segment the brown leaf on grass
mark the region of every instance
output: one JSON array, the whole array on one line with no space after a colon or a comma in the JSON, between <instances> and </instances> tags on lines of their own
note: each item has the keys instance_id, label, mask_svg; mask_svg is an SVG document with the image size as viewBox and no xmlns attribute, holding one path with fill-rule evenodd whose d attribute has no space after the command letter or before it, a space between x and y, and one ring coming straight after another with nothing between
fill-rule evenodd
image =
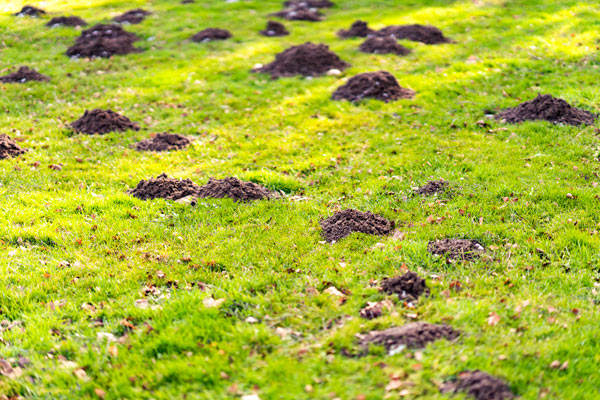
<instances>
[{"instance_id":1,"label":"brown leaf on grass","mask_svg":"<svg viewBox=\"0 0 600 400\"><path fill-rule=\"evenodd\" d=\"M106 395L105 391L99 388L95 388L94 391L94 392L98 398L103 399L104 399Z\"/></svg>"},{"instance_id":2,"label":"brown leaf on grass","mask_svg":"<svg viewBox=\"0 0 600 400\"><path fill-rule=\"evenodd\" d=\"M490 312L490 313L487 320L487 324L490 326L495 326L500 322L501 318L498 314L494 312Z\"/></svg>"},{"instance_id":3,"label":"brown leaf on grass","mask_svg":"<svg viewBox=\"0 0 600 400\"><path fill-rule=\"evenodd\" d=\"M17 378L21 376L23 372L21 368L19 367L15 367L13 368L10 363L6 360L2 359L0 359L0 374L9 378Z\"/></svg>"},{"instance_id":4,"label":"brown leaf on grass","mask_svg":"<svg viewBox=\"0 0 600 400\"><path fill-rule=\"evenodd\" d=\"M83 381L87 381L89 380L89 376L88 378L87 374L83 368L78 368L74 370L73 373L78 379Z\"/></svg>"},{"instance_id":5,"label":"brown leaf on grass","mask_svg":"<svg viewBox=\"0 0 600 400\"><path fill-rule=\"evenodd\" d=\"M209 308L217 308L226 300L223 298L219 299L215 299L212 297L208 297L203 299L203 303L204 307Z\"/></svg>"}]
</instances>

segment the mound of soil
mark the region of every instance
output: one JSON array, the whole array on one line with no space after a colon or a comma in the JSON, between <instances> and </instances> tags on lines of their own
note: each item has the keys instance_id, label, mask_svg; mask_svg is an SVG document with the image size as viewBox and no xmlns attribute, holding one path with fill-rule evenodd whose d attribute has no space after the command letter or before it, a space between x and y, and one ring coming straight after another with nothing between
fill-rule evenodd
<instances>
[{"instance_id":1,"label":"mound of soil","mask_svg":"<svg viewBox=\"0 0 600 400\"><path fill-rule=\"evenodd\" d=\"M317 76L322 75L331 69L343 70L351 66L339 58L336 54L329 50L329 46L322 44L315 44L308 42L301 45L291 47L276 55L275 61L260 68L254 70L255 72L268 73L274 78L293 76L297 75L308 76Z\"/></svg>"},{"instance_id":2,"label":"mound of soil","mask_svg":"<svg viewBox=\"0 0 600 400\"><path fill-rule=\"evenodd\" d=\"M455 340L460 334L460 332L447 325L439 325L420 322L406 324L399 327L394 327L380 331L375 330L364 334L358 334L357 337L361 346L367 348L369 344L382 345L388 352L400 349L403 347L416 349L423 348L429 343L440 339Z\"/></svg>"},{"instance_id":3,"label":"mound of soil","mask_svg":"<svg viewBox=\"0 0 600 400\"><path fill-rule=\"evenodd\" d=\"M353 102L358 102L364 99L369 98L380 100L386 102L402 99L409 99L415 96L415 91L401 87L394 76L388 72L384 71L364 73L350 78L347 83L337 89L332 95L332 99L337 100L347 100Z\"/></svg>"},{"instance_id":4,"label":"mound of soil","mask_svg":"<svg viewBox=\"0 0 600 400\"><path fill-rule=\"evenodd\" d=\"M90 111L87 109L82 117L70 124L71 128L78 133L93 134L106 134L112 132L122 132L130 129L133 130L138 130L140 129L139 125L128 118L110 110L95 109Z\"/></svg>"},{"instance_id":5,"label":"mound of soil","mask_svg":"<svg viewBox=\"0 0 600 400\"><path fill-rule=\"evenodd\" d=\"M453 393L464 392L471 396L477 400L506 400L516 398L508 385L503 381L484 372L478 370L470 371L461 372L457 379L444 383L441 388L441 393Z\"/></svg>"},{"instance_id":6,"label":"mound of soil","mask_svg":"<svg viewBox=\"0 0 600 400\"><path fill-rule=\"evenodd\" d=\"M412 52L411 50L399 44L396 39L390 36L384 36L382 37L370 37L359 46L359 48L362 52L376 54L389 54L406 55Z\"/></svg>"},{"instance_id":7,"label":"mound of soil","mask_svg":"<svg viewBox=\"0 0 600 400\"><path fill-rule=\"evenodd\" d=\"M382 316L383 312L384 306L382 302L374 302L376 303L371 303L365 307L360 310L359 314L362 318L367 319L369 320L378 318Z\"/></svg>"},{"instance_id":8,"label":"mound of soil","mask_svg":"<svg viewBox=\"0 0 600 400\"><path fill-rule=\"evenodd\" d=\"M421 42L427 44L433 44L452 43L451 39L447 38L443 35L442 31L435 27L416 24L414 25L405 25L389 26L382 29L377 32L377 36L392 36L397 39L407 39L413 41Z\"/></svg>"},{"instance_id":9,"label":"mound of soil","mask_svg":"<svg viewBox=\"0 0 600 400\"><path fill-rule=\"evenodd\" d=\"M223 29L215 28L208 28L199 32L192 36L191 40L197 42L206 42L216 40L225 40L231 38L232 34L228 31Z\"/></svg>"},{"instance_id":10,"label":"mound of soil","mask_svg":"<svg viewBox=\"0 0 600 400\"><path fill-rule=\"evenodd\" d=\"M22 149L12 138L5 134L0 134L0 159L13 158L25 153L26 153L27 149Z\"/></svg>"},{"instance_id":11,"label":"mound of soil","mask_svg":"<svg viewBox=\"0 0 600 400\"><path fill-rule=\"evenodd\" d=\"M199 190L199 186L194 183L189 179L180 179L170 178L164 173L154 178L140 181L134 189L127 192L137 198L144 200L160 198L171 200L177 200L189 196L195 196Z\"/></svg>"},{"instance_id":12,"label":"mound of soil","mask_svg":"<svg viewBox=\"0 0 600 400\"><path fill-rule=\"evenodd\" d=\"M351 26L349 30L342 29L337 32L338 37L343 38L362 37L366 37L376 32L369 28L367 22L362 21L357 19Z\"/></svg>"},{"instance_id":13,"label":"mound of soil","mask_svg":"<svg viewBox=\"0 0 600 400\"><path fill-rule=\"evenodd\" d=\"M12 15L19 16L29 16L38 17L38 16L46 14L46 11L43 10L29 5L26 5L18 12Z\"/></svg>"},{"instance_id":14,"label":"mound of soil","mask_svg":"<svg viewBox=\"0 0 600 400\"><path fill-rule=\"evenodd\" d=\"M199 188L197 195L200 198L223 198L227 197L237 201L248 201L272 198L275 195L266 188L253 182L242 181L233 177L229 177L220 180L218 179L210 178L207 184Z\"/></svg>"},{"instance_id":15,"label":"mound of soil","mask_svg":"<svg viewBox=\"0 0 600 400\"><path fill-rule=\"evenodd\" d=\"M395 226L395 222L388 220L381 216L368 212L362 212L352 209L348 209L337 212L332 216L320 222L322 229L322 234L327 242L336 242L344 238L354 232L376 235L387 235L391 233Z\"/></svg>"},{"instance_id":16,"label":"mound of soil","mask_svg":"<svg viewBox=\"0 0 600 400\"><path fill-rule=\"evenodd\" d=\"M443 239L429 242L427 251L435 255L445 256L449 260L472 260L480 256L484 252L484 248L478 241L469 239Z\"/></svg>"},{"instance_id":17,"label":"mound of soil","mask_svg":"<svg viewBox=\"0 0 600 400\"><path fill-rule=\"evenodd\" d=\"M135 147L137 151L151 151L158 152L176 150L182 149L188 146L191 142L187 137L177 134L159 133L148 139L143 140L137 143Z\"/></svg>"},{"instance_id":18,"label":"mound of soil","mask_svg":"<svg viewBox=\"0 0 600 400\"><path fill-rule=\"evenodd\" d=\"M430 181L416 190L415 189L415 193L422 196L430 196L435 194L442 193L446 191L449 185L448 181L440 180L436 180L434 181Z\"/></svg>"},{"instance_id":19,"label":"mound of soil","mask_svg":"<svg viewBox=\"0 0 600 400\"><path fill-rule=\"evenodd\" d=\"M592 125L597 117L593 113L573 107L562 99L554 97L550 95L538 95L535 99L525 102L514 108L508 108L496 115L496 119L505 121L511 123L518 123L530 120L545 120L557 124L580 125Z\"/></svg>"},{"instance_id":20,"label":"mound of soil","mask_svg":"<svg viewBox=\"0 0 600 400\"><path fill-rule=\"evenodd\" d=\"M315 8L311 8L300 6L293 6L271 15L289 20L296 20L316 22L322 20L322 14Z\"/></svg>"},{"instance_id":21,"label":"mound of soil","mask_svg":"<svg viewBox=\"0 0 600 400\"><path fill-rule=\"evenodd\" d=\"M424 294L429 295L430 291L426 284L424 279L420 277L414 272L408 271L403 275L391 278L384 279L382 283L382 290L387 294L397 294L400 300L418 300L419 297Z\"/></svg>"},{"instance_id":22,"label":"mound of soil","mask_svg":"<svg viewBox=\"0 0 600 400\"><path fill-rule=\"evenodd\" d=\"M114 21L119 23L138 24L142 22L145 18L147 16L151 14L151 12L139 8L128 11L121 15L117 16L113 18Z\"/></svg>"},{"instance_id":23,"label":"mound of soil","mask_svg":"<svg viewBox=\"0 0 600 400\"><path fill-rule=\"evenodd\" d=\"M289 0L282 3L287 7L297 7L318 8L327 8L331 7L335 4L328 0Z\"/></svg>"},{"instance_id":24,"label":"mound of soil","mask_svg":"<svg viewBox=\"0 0 600 400\"><path fill-rule=\"evenodd\" d=\"M41 74L35 70L30 68L26 66L22 66L15 72L4 76L0 76L0 82L5 83L24 83L30 81L49 81L49 77Z\"/></svg>"},{"instance_id":25,"label":"mound of soil","mask_svg":"<svg viewBox=\"0 0 600 400\"><path fill-rule=\"evenodd\" d=\"M125 31L120 25L112 24L98 24L91 28L83 31L76 41L74 45L67 50L66 54L71 57L102 57L106 58L115 55L123 55L141 51L133 46L133 43L139 39L135 34Z\"/></svg>"},{"instance_id":26,"label":"mound of soil","mask_svg":"<svg viewBox=\"0 0 600 400\"><path fill-rule=\"evenodd\" d=\"M77 27L80 26L88 26L87 22L81 18L76 16L63 16L59 17L54 17L45 25L50 27L63 26Z\"/></svg>"},{"instance_id":27,"label":"mound of soil","mask_svg":"<svg viewBox=\"0 0 600 400\"><path fill-rule=\"evenodd\" d=\"M289 33L283 24L280 23L275 21L268 21L266 29L259 32L263 35L271 37L277 37L289 35Z\"/></svg>"}]
</instances>

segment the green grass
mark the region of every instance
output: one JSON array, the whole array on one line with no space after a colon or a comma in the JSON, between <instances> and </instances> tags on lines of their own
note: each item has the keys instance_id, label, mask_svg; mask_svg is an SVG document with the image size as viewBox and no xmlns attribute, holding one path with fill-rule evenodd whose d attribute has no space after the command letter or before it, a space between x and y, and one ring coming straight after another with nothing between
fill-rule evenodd
<instances>
[{"instance_id":1,"label":"green grass","mask_svg":"<svg viewBox=\"0 0 600 400\"><path fill-rule=\"evenodd\" d=\"M154 12L142 24L126 27L143 38L137 45L145 52L105 60L70 60L63 54L79 33L74 28L45 28L46 19L11 17L24 3L6 0L0 6L0 71L7 73L26 64L53 78L51 82L0 86L0 129L31 150L18 159L0 161L0 319L21 324L1 333L0 356L5 359L29 358L20 377L0 377L0 393L31 399L95 399L100 388L108 399L226 399L256 392L263 399L366 399L399 398L401 389L410 391L406 398L445 399L435 384L465 369L481 369L506 380L521 399L597 399L600 395L599 257L598 144L596 127L568 127L539 121L508 126L492 120L488 129L478 125L486 110L500 110L547 92L596 113L600 108L599 8L595 1L555 0L524 1L338 0L322 23L287 22L291 36L267 39L259 35L271 13L280 9L280 0L226 2L213 0L183 6L174 0L136 1L101 0L32 2L57 15L71 12L95 24L139 5ZM372 100L357 105L329 100L342 77L272 79L249 71L257 63L269 63L277 52L306 41L325 43L353 66L344 75L385 69L418 93L415 99L386 104ZM202 200L196 207L165 201L140 201L126 194L127 189L162 172L203 184L211 177L238 176L288 193L283 199L239 205L229 200ZM411 322L410 313L423 322L448 323L464 333L456 343L440 341L421 351L388 356L376 348L364 358L345 358L341 348L355 349L354 334ZM457 43L433 46L404 41L414 52L406 57L358 53L360 39L339 40L334 33L360 17L376 29L389 24L423 23L436 25ZM402 263L426 277L433 295L409 310L396 300L396 311L372 322L360 319L357 312L368 302L386 298L369 282L400 273ZM334 245L321 243L319 219L347 207L379 213L396 221L406 239L354 235ZM101 136L74 135L66 125L91 108L112 108L141 123L141 131ZM489 250L480 261L450 265L426 252L428 241L445 237L478 238ZM165 130L196 137L191 149L167 154L140 154L130 146L147 135ZM452 181L454 195L426 199L412 196L412 188L434 178ZM230 28L233 40L198 45L186 39L205 27ZM331 285L350 293L342 306L322 291ZM393 374L403 376L404 388L385 394L385 388ZM209 297L226 299L220 308L206 308L202 301ZM464 290L448 294L450 281L461 281ZM548 367L552 361L569 362L566 371ZM495 327L486 322L491 311L502 317ZM161 292L144 297L143 288L154 284ZM276 328L289 329L295 333L281 339ZM538 256L537 247L549 255L548 265ZM135 306L138 299L148 299L148 308ZM439 223L427 223L429 217L446 217ZM48 168L49 164L63 164L60 172ZM514 308L529 301L518 316Z\"/></svg>"}]
</instances>

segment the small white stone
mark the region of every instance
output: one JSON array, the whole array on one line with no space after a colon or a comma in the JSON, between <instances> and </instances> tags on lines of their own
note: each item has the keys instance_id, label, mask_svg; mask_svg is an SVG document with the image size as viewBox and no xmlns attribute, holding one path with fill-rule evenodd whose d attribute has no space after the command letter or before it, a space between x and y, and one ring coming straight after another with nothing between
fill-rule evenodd
<instances>
[{"instance_id":1,"label":"small white stone","mask_svg":"<svg viewBox=\"0 0 600 400\"><path fill-rule=\"evenodd\" d=\"M258 63L254 65L253 69L261 69L263 66L263 64L259 63Z\"/></svg>"},{"instance_id":2,"label":"small white stone","mask_svg":"<svg viewBox=\"0 0 600 400\"><path fill-rule=\"evenodd\" d=\"M341 76L342 74L342 72L338 69L329 69L326 74L329 76Z\"/></svg>"}]
</instances>

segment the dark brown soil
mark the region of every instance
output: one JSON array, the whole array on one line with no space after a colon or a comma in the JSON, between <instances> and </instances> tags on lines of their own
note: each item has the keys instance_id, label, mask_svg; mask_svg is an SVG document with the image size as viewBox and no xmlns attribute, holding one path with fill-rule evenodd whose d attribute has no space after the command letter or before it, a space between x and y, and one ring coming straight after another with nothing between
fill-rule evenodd
<instances>
[{"instance_id":1,"label":"dark brown soil","mask_svg":"<svg viewBox=\"0 0 600 400\"><path fill-rule=\"evenodd\" d=\"M56 17L51 19L46 25L50 27L61 26L69 26L71 27L86 26L88 25L86 21L79 17L75 16L62 16L60 17Z\"/></svg>"},{"instance_id":2,"label":"dark brown soil","mask_svg":"<svg viewBox=\"0 0 600 400\"><path fill-rule=\"evenodd\" d=\"M283 24L280 23L275 21L268 21L266 29L259 32L263 35L271 37L277 37L289 35L289 33Z\"/></svg>"},{"instance_id":3,"label":"dark brown soil","mask_svg":"<svg viewBox=\"0 0 600 400\"><path fill-rule=\"evenodd\" d=\"M395 226L395 222L388 220L381 216L368 212L362 212L352 209L348 209L337 212L332 216L320 222L322 229L322 234L327 242L336 242L344 238L354 232L376 235L387 235L391 233Z\"/></svg>"},{"instance_id":4,"label":"dark brown soil","mask_svg":"<svg viewBox=\"0 0 600 400\"><path fill-rule=\"evenodd\" d=\"M139 151L150 151L159 152L183 149L188 146L191 142L187 137L178 134L158 133L152 137L138 142L135 147Z\"/></svg>"},{"instance_id":5,"label":"dark brown soil","mask_svg":"<svg viewBox=\"0 0 600 400\"><path fill-rule=\"evenodd\" d=\"M311 8L300 6L293 6L271 15L289 20L297 20L306 21L317 22L322 20L322 14L315 8Z\"/></svg>"},{"instance_id":6,"label":"dark brown soil","mask_svg":"<svg viewBox=\"0 0 600 400\"><path fill-rule=\"evenodd\" d=\"M328 0L289 0L282 3L287 7L297 7L318 8L327 8L331 7L335 4Z\"/></svg>"},{"instance_id":7,"label":"dark brown soil","mask_svg":"<svg viewBox=\"0 0 600 400\"><path fill-rule=\"evenodd\" d=\"M227 197L237 201L248 201L266 199L274 197L274 194L266 188L253 182L242 181L233 177L228 177L220 180L212 178L210 178L207 184L198 189L197 196L201 198L223 198Z\"/></svg>"},{"instance_id":8,"label":"dark brown soil","mask_svg":"<svg viewBox=\"0 0 600 400\"><path fill-rule=\"evenodd\" d=\"M399 44L396 39L390 36L384 36L382 37L370 37L359 46L359 48L362 52L376 54L387 54L406 55L412 52L411 50Z\"/></svg>"},{"instance_id":9,"label":"dark brown soil","mask_svg":"<svg viewBox=\"0 0 600 400\"><path fill-rule=\"evenodd\" d=\"M469 239L440 239L442 240L431 241L428 245L428 251L435 255L445 256L449 260L472 260L480 256L483 252L484 248L478 241Z\"/></svg>"},{"instance_id":10,"label":"dark brown soil","mask_svg":"<svg viewBox=\"0 0 600 400\"><path fill-rule=\"evenodd\" d=\"M361 317L369 320L378 318L383 315L383 305L380 301L375 303L367 306L360 310L359 314Z\"/></svg>"},{"instance_id":11,"label":"dark brown soil","mask_svg":"<svg viewBox=\"0 0 600 400\"><path fill-rule=\"evenodd\" d=\"M117 16L113 18L114 21L119 23L138 24L142 22L145 18L147 16L151 14L151 12L139 8L128 11L121 15Z\"/></svg>"},{"instance_id":12,"label":"dark brown soil","mask_svg":"<svg viewBox=\"0 0 600 400\"><path fill-rule=\"evenodd\" d=\"M24 83L30 81L49 81L49 77L41 74L35 70L30 68L26 66L22 66L15 72L4 76L0 76L0 82L5 83Z\"/></svg>"},{"instance_id":13,"label":"dark brown soil","mask_svg":"<svg viewBox=\"0 0 600 400\"><path fill-rule=\"evenodd\" d=\"M394 76L388 72L384 71L364 73L350 78L347 83L337 89L332 95L332 99L337 100L347 100L353 102L358 102L364 99L370 98L388 102L400 99L409 99L415 96L415 91L401 87Z\"/></svg>"},{"instance_id":14,"label":"dark brown soil","mask_svg":"<svg viewBox=\"0 0 600 400\"><path fill-rule=\"evenodd\" d=\"M400 300L417 300L422 294L429 295L430 289L427 287L424 279L420 277L414 272L408 271L403 275L382 280L382 290L387 294L397 294Z\"/></svg>"},{"instance_id":15,"label":"dark brown soil","mask_svg":"<svg viewBox=\"0 0 600 400\"><path fill-rule=\"evenodd\" d=\"M384 346L387 351L395 350L402 346L415 349L423 348L429 343L440 339L455 340L460 334L460 332L447 325L439 325L420 322L406 324L399 327L394 327L381 331L372 331L365 334L361 334L357 335L360 346L367 347L371 344Z\"/></svg>"},{"instance_id":16,"label":"dark brown soil","mask_svg":"<svg viewBox=\"0 0 600 400\"><path fill-rule=\"evenodd\" d=\"M351 66L339 58L336 54L329 50L329 46L322 44L315 44L308 42L301 45L291 47L276 55L275 61L260 68L254 70L255 72L268 73L274 78L293 76L297 75L308 76L317 76L322 75L331 69L343 70Z\"/></svg>"},{"instance_id":17,"label":"dark brown soil","mask_svg":"<svg viewBox=\"0 0 600 400\"><path fill-rule=\"evenodd\" d=\"M416 190L415 193L424 196L430 196L436 194L445 192L448 188L449 184L447 181L441 180L437 180L433 181L430 181Z\"/></svg>"},{"instance_id":18,"label":"dark brown soil","mask_svg":"<svg viewBox=\"0 0 600 400\"><path fill-rule=\"evenodd\" d=\"M366 37L376 32L369 28L367 22L362 21L357 19L351 26L349 30L343 29L337 32L338 37L343 38L362 37Z\"/></svg>"},{"instance_id":19,"label":"dark brown soil","mask_svg":"<svg viewBox=\"0 0 600 400\"><path fill-rule=\"evenodd\" d=\"M405 39L420 42L427 44L433 44L452 43L451 39L447 38L443 35L442 31L435 27L415 24L416 25L405 25L389 26L382 29L377 32L377 36L392 36L397 39Z\"/></svg>"},{"instance_id":20,"label":"dark brown soil","mask_svg":"<svg viewBox=\"0 0 600 400\"><path fill-rule=\"evenodd\" d=\"M0 134L0 159L12 158L20 155L26 153L27 149L22 149L12 138L5 134Z\"/></svg>"},{"instance_id":21,"label":"dark brown soil","mask_svg":"<svg viewBox=\"0 0 600 400\"><path fill-rule=\"evenodd\" d=\"M76 41L74 45L67 50L66 54L71 57L102 57L106 58L115 55L123 55L141 51L133 46L133 43L139 39L135 34L125 31L120 25L114 24L104 25L106 24L98 24L91 28L83 31Z\"/></svg>"},{"instance_id":22,"label":"dark brown soil","mask_svg":"<svg viewBox=\"0 0 600 400\"><path fill-rule=\"evenodd\" d=\"M38 17L38 16L46 14L46 11L43 10L29 5L26 5L18 12L12 15L19 16L29 16Z\"/></svg>"},{"instance_id":23,"label":"dark brown soil","mask_svg":"<svg viewBox=\"0 0 600 400\"><path fill-rule=\"evenodd\" d=\"M232 34L228 31L223 29L215 28L208 28L199 32L192 36L191 40L197 42L206 42L216 40L225 40L231 38Z\"/></svg>"},{"instance_id":24,"label":"dark brown soil","mask_svg":"<svg viewBox=\"0 0 600 400\"><path fill-rule=\"evenodd\" d=\"M530 120L545 120L557 124L580 125L592 125L597 117L593 113L573 107L563 100L549 95L538 95L535 99L525 102L514 108L508 108L496 115L496 119L505 121L511 123L518 123Z\"/></svg>"},{"instance_id":25,"label":"dark brown soil","mask_svg":"<svg viewBox=\"0 0 600 400\"><path fill-rule=\"evenodd\" d=\"M188 4L195 3L195 0L182 0L181 3L182 4Z\"/></svg>"},{"instance_id":26,"label":"dark brown soil","mask_svg":"<svg viewBox=\"0 0 600 400\"><path fill-rule=\"evenodd\" d=\"M464 392L471 396L477 400L506 400L516 398L508 385L503 381L484 372L477 370L472 371L467 371L460 373L457 379L444 383L441 389L442 393L453 393Z\"/></svg>"},{"instance_id":27,"label":"dark brown soil","mask_svg":"<svg viewBox=\"0 0 600 400\"><path fill-rule=\"evenodd\" d=\"M137 198L144 200L160 198L171 200L177 200L189 196L195 196L200 188L199 186L194 183L189 179L178 179L170 178L164 173L155 178L140 181L134 189L127 192Z\"/></svg>"},{"instance_id":28,"label":"dark brown soil","mask_svg":"<svg viewBox=\"0 0 600 400\"><path fill-rule=\"evenodd\" d=\"M86 110L83 116L79 119L75 121L70 125L73 130L79 133L92 134L106 134L112 132L122 132L128 130L139 130L139 125L128 118L110 110L95 109L90 111Z\"/></svg>"}]
</instances>

